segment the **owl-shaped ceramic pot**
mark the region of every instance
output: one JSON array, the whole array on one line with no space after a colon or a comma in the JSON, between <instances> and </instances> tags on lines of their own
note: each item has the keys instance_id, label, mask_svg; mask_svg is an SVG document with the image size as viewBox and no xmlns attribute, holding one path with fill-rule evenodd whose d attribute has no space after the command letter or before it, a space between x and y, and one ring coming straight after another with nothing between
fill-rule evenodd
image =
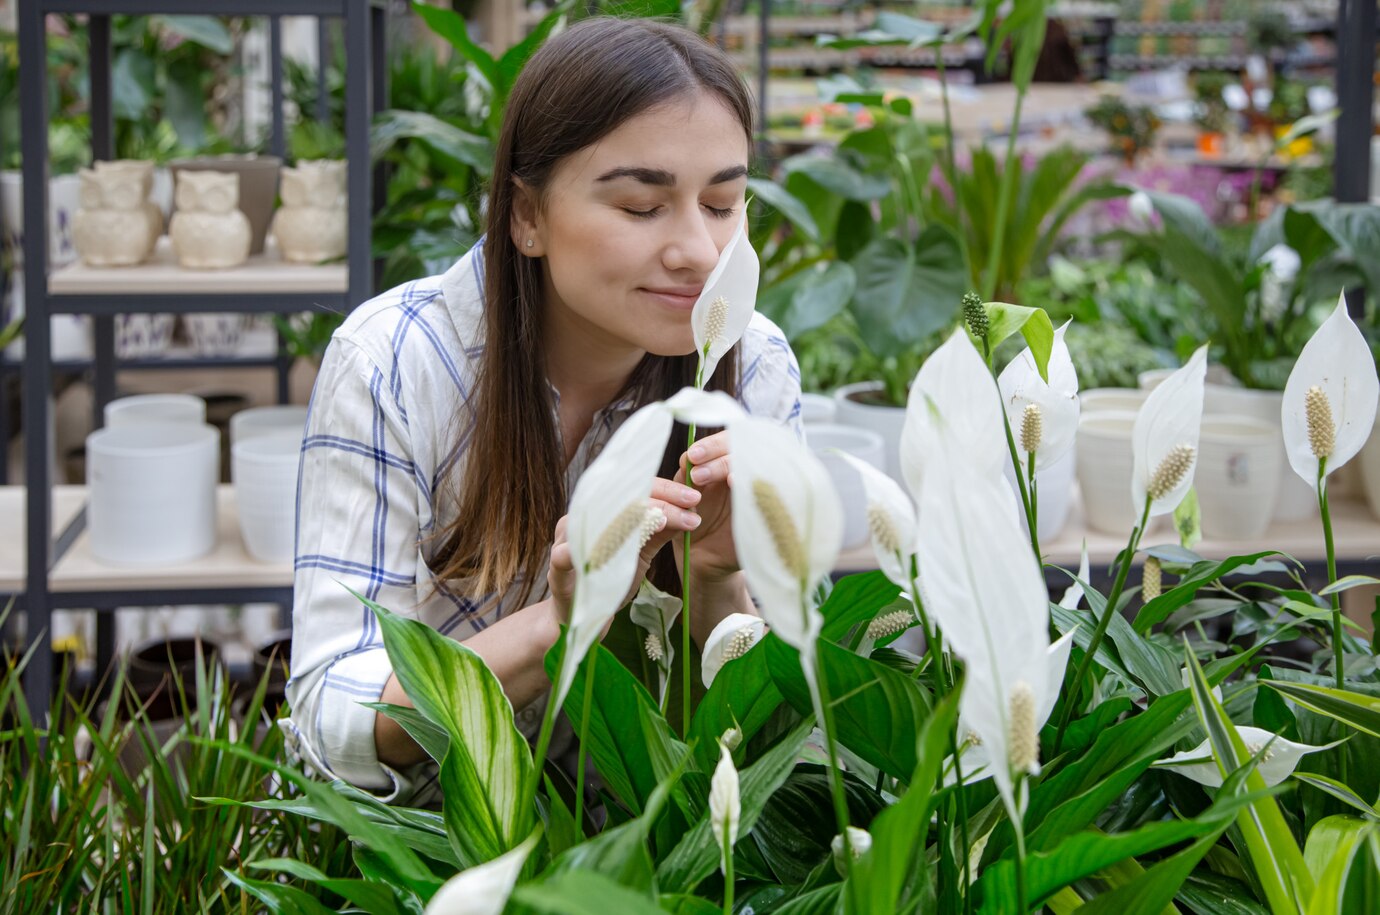
<instances>
[{"instance_id":1,"label":"owl-shaped ceramic pot","mask_svg":"<svg viewBox=\"0 0 1380 915\"><path fill-rule=\"evenodd\" d=\"M243 264L248 256L251 238L249 221L238 208L239 175L210 171L180 171L176 178L175 201L176 210L170 221L169 232L180 266L191 269L225 269Z\"/></svg>"},{"instance_id":2,"label":"owl-shaped ceramic pot","mask_svg":"<svg viewBox=\"0 0 1380 915\"><path fill-rule=\"evenodd\" d=\"M165 228L162 209L149 198L153 185L154 163L150 161L129 159L99 160L93 163L93 169L98 172L125 173L131 181L138 181L143 195L143 207L149 215L152 228L148 254L151 254Z\"/></svg>"},{"instance_id":3,"label":"owl-shaped ceramic pot","mask_svg":"<svg viewBox=\"0 0 1380 915\"><path fill-rule=\"evenodd\" d=\"M73 239L80 257L87 265L99 267L128 266L141 263L148 255L156 238L161 219L155 224L153 215L146 207L146 196L143 184L137 172L129 169L84 169L79 173L80 187L80 206L73 219Z\"/></svg>"},{"instance_id":4,"label":"owl-shaped ceramic pot","mask_svg":"<svg viewBox=\"0 0 1380 915\"><path fill-rule=\"evenodd\" d=\"M346 162L332 160L306 160L291 168L284 168L281 174L281 192L283 204L276 213L271 231L285 260L306 263L318 263L342 257L346 252L347 216L345 187Z\"/></svg>"}]
</instances>

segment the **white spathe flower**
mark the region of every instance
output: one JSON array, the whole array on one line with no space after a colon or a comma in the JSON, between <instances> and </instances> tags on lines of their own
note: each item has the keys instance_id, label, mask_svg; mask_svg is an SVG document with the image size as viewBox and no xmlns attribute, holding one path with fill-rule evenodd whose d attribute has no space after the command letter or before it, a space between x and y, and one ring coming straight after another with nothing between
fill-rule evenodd
<instances>
[{"instance_id":1,"label":"white spathe flower","mask_svg":"<svg viewBox=\"0 0 1380 915\"><path fill-rule=\"evenodd\" d=\"M704 382L708 381L722 356L742 337L754 313L759 279L759 261L746 233L746 206L743 217L730 241L720 253L718 262L708 278L691 313L691 322L696 349L701 359L699 376Z\"/></svg>"},{"instance_id":2,"label":"white spathe flower","mask_svg":"<svg viewBox=\"0 0 1380 915\"><path fill-rule=\"evenodd\" d=\"M835 453L857 471L863 483L871 543L880 568L887 578L908 594L911 590L911 561L913 556L917 522L914 504L898 483L889 476L870 464L844 452L839 451Z\"/></svg>"},{"instance_id":3,"label":"white spathe flower","mask_svg":"<svg viewBox=\"0 0 1380 915\"><path fill-rule=\"evenodd\" d=\"M1261 255L1259 262L1267 266L1272 274L1285 283L1293 282L1301 266L1301 257L1291 246L1281 243L1273 246Z\"/></svg>"},{"instance_id":4,"label":"white spathe flower","mask_svg":"<svg viewBox=\"0 0 1380 915\"><path fill-rule=\"evenodd\" d=\"M1295 743L1266 730L1249 726L1237 726L1236 730L1252 757L1264 747L1265 751L1256 769L1267 786L1274 786L1292 774L1304 755L1332 748L1342 741L1317 746ZM1211 751L1210 742L1206 740L1191 750L1182 751L1167 759L1156 761L1152 766L1170 769L1207 787L1221 787L1223 776Z\"/></svg>"},{"instance_id":5,"label":"white spathe flower","mask_svg":"<svg viewBox=\"0 0 1380 915\"><path fill-rule=\"evenodd\" d=\"M1372 430L1380 397L1380 385L1374 360L1362 334L1348 315L1344 295L1334 310L1305 345L1290 374L1282 397L1281 422L1287 456L1292 469L1317 491L1319 450L1327 452L1324 472L1330 474L1360 452ZM1320 393L1311 394L1313 421L1310 425L1310 389L1317 388Z\"/></svg>"},{"instance_id":6,"label":"white spathe flower","mask_svg":"<svg viewBox=\"0 0 1380 915\"><path fill-rule=\"evenodd\" d=\"M812 659L814 644L823 620L810 602L816 585L835 565L841 545L843 512L840 500L825 466L790 430L771 421L749 416L729 427L733 463L732 528L739 559L749 587L759 603L763 619L780 638Z\"/></svg>"},{"instance_id":7,"label":"white spathe flower","mask_svg":"<svg viewBox=\"0 0 1380 915\"><path fill-rule=\"evenodd\" d=\"M682 608L682 599L659 589L645 578L640 584L630 609L630 618L633 623L646 631L644 646L650 659L656 663L659 671L660 692L663 699L669 682L668 677L676 653L669 633ZM652 657L654 647L656 656Z\"/></svg>"},{"instance_id":8,"label":"white spathe flower","mask_svg":"<svg viewBox=\"0 0 1380 915\"><path fill-rule=\"evenodd\" d=\"M848 848L852 859L856 860L866 854L872 846L872 837L867 830L852 826L846 826ZM849 868L844 859L844 834L834 835L831 844L832 857L836 871L842 876L847 877Z\"/></svg>"},{"instance_id":9,"label":"white spathe flower","mask_svg":"<svg viewBox=\"0 0 1380 915\"><path fill-rule=\"evenodd\" d=\"M999 792L1011 815L1017 817L1012 761L1031 772L1039 766L1034 754L1040 713L1051 707L1060 678L1051 672L1048 596L1042 575L1010 504L1010 490L1002 476L974 467L963 448L949 446L948 425L941 420L938 427L940 443L925 471L919 514L923 520L917 536L917 561L924 574L920 581L924 604L967 669L959 714L990 755Z\"/></svg>"},{"instance_id":10,"label":"white spathe flower","mask_svg":"<svg viewBox=\"0 0 1380 915\"><path fill-rule=\"evenodd\" d=\"M725 743L720 742L720 759L712 775L709 802L711 827L720 855L721 870L727 871L727 857L737 840L741 815L741 802L739 786L739 776L733 762L731 752Z\"/></svg>"},{"instance_id":11,"label":"white spathe flower","mask_svg":"<svg viewBox=\"0 0 1380 915\"><path fill-rule=\"evenodd\" d=\"M718 623L706 639L702 653L702 679L706 688L710 687L718 673L727 662L739 658L765 636L766 624L760 617L744 613L732 613Z\"/></svg>"},{"instance_id":12,"label":"white spathe flower","mask_svg":"<svg viewBox=\"0 0 1380 915\"><path fill-rule=\"evenodd\" d=\"M538 830L518 846L494 859L460 872L445 882L426 905L425 915L501 915L525 862L541 835Z\"/></svg>"},{"instance_id":13,"label":"white spathe flower","mask_svg":"<svg viewBox=\"0 0 1380 915\"><path fill-rule=\"evenodd\" d=\"M716 427L725 427L747 415L739 402L722 391L705 391L692 387L685 387L666 401L665 405L677 421L689 425Z\"/></svg>"},{"instance_id":14,"label":"white spathe flower","mask_svg":"<svg viewBox=\"0 0 1380 915\"><path fill-rule=\"evenodd\" d=\"M1072 610L1077 608L1085 593L1082 582L1090 582L1090 561L1085 538L1081 546L1081 554L1077 578L1065 591L1058 603L1061 608Z\"/></svg>"},{"instance_id":15,"label":"white spathe flower","mask_svg":"<svg viewBox=\"0 0 1380 915\"><path fill-rule=\"evenodd\" d=\"M1056 330L1052 351L1048 364L1048 382L1041 378L1033 355L1028 347L1013 359L1000 374L998 382L1014 440L1022 443L1022 426L1027 406L1033 405L1038 408L1040 435L1038 447L1035 452L1037 470L1043 470L1065 455L1073 447L1079 421L1078 378L1064 337L1069 321Z\"/></svg>"},{"instance_id":16,"label":"white spathe flower","mask_svg":"<svg viewBox=\"0 0 1380 915\"><path fill-rule=\"evenodd\" d=\"M653 482L661 462L673 421L671 413L661 402L643 407L626 419L577 482L570 501L566 533L577 578L560 681L555 686L554 702L559 706L571 685L578 665L610 617L618 611L633 582L640 552L648 535L666 522L658 510L648 505Z\"/></svg>"},{"instance_id":17,"label":"white spathe flower","mask_svg":"<svg viewBox=\"0 0 1380 915\"><path fill-rule=\"evenodd\" d=\"M1128 211L1138 225L1142 228L1148 229L1152 227L1155 213L1154 205L1149 195L1143 190L1137 190L1130 197L1128 201Z\"/></svg>"},{"instance_id":18,"label":"white spathe flower","mask_svg":"<svg viewBox=\"0 0 1380 915\"><path fill-rule=\"evenodd\" d=\"M957 448L980 475L998 478L1009 457L1000 405L988 367L964 328L960 328L924 362L911 385L901 439L899 461L904 479L923 519L924 507L920 499L923 477L936 452L945 448ZM946 419L948 433L944 445L939 442L936 427L940 415ZM1014 514L1015 497L1006 500Z\"/></svg>"},{"instance_id":19,"label":"white spathe flower","mask_svg":"<svg viewBox=\"0 0 1380 915\"><path fill-rule=\"evenodd\" d=\"M1148 395L1137 416L1132 430L1132 444L1134 465L1131 490L1134 517L1139 519L1148 494L1154 494L1150 509L1150 518L1172 512L1182 500L1192 483L1197 460L1203 410L1207 349L1205 345L1198 349L1184 366L1169 376ZM1172 473L1184 463L1188 464L1181 473Z\"/></svg>"}]
</instances>

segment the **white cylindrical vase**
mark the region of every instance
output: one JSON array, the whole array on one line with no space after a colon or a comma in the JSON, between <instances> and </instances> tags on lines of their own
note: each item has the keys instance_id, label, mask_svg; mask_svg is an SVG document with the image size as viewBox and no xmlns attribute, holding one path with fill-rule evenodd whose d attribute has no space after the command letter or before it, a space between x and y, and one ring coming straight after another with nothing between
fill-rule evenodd
<instances>
[{"instance_id":1,"label":"white cylindrical vase","mask_svg":"<svg viewBox=\"0 0 1380 915\"><path fill-rule=\"evenodd\" d=\"M850 464L833 451L845 452L885 472L885 443L881 435L871 430L835 424L813 424L807 430L807 442L828 471L842 502L844 514L842 547L846 549L860 547L868 542L869 532L866 496L861 476Z\"/></svg>"},{"instance_id":2,"label":"white cylindrical vase","mask_svg":"<svg viewBox=\"0 0 1380 915\"><path fill-rule=\"evenodd\" d=\"M1201 509L1203 534L1212 539L1242 540L1257 538L1265 534L1276 511L1276 500L1280 487L1283 455L1277 426L1259 419L1237 415L1208 414L1202 420L1199 454L1193 478Z\"/></svg>"},{"instance_id":3,"label":"white cylindrical vase","mask_svg":"<svg viewBox=\"0 0 1380 915\"><path fill-rule=\"evenodd\" d=\"M289 562L293 559L296 515L296 490L302 438L301 431L275 431L241 438L232 447L232 477L238 510L240 529L246 550L256 559L265 562Z\"/></svg>"}]
</instances>

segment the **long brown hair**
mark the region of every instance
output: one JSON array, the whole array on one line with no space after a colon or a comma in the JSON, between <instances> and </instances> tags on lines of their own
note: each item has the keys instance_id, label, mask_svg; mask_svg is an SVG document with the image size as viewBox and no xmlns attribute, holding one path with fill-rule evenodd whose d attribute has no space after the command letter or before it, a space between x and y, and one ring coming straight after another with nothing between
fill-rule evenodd
<instances>
[{"instance_id":1,"label":"long brown hair","mask_svg":"<svg viewBox=\"0 0 1380 915\"><path fill-rule=\"evenodd\" d=\"M553 404L546 378L542 320L542 260L520 255L511 234L516 181L521 181L540 200L559 161L591 145L638 114L686 94L707 90L720 98L739 119L751 146L753 127L752 100L731 61L721 51L689 31L653 20L587 19L548 41L527 63L510 94L495 157L483 247L486 338L476 386L467 405L474 431L459 480L457 521L437 535L443 540L433 564L438 581L471 578L468 589L479 595L503 591L516 580L525 581L527 596L545 587L534 580L548 557L554 526L566 507L564 460L553 418ZM697 359L694 353L677 357L645 356L624 387L639 405L667 397L694 381ZM719 363L707 387L736 394L738 375L736 352L732 350ZM685 429L678 426L668 445L660 474L672 477L685 442ZM653 569L653 577L666 588L675 577L670 551L663 551Z\"/></svg>"}]
</instances>

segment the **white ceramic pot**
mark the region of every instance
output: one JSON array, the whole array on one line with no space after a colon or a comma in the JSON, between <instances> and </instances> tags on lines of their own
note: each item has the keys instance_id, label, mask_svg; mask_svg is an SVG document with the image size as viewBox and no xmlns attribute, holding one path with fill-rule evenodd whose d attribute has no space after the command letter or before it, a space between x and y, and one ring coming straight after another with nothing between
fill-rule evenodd
<instances>
[{"instance_id":1,"label":"white ceramic pot","mask_svg":"<svg viewBox=\"0 0 1380 915\"><path fill-rule=\"evenodd\" d=\"M1037 512L1037 533L1042 544L1055 539L1065 526L1072 506L1077 467L1076 448L1070 448L1067 453L1042 470L1037 470L1036 477L1038 495ZM1019 488L1012 463L1008 459L1004 464L1006 479L1016 496L1023 530L1028 530L1028 522L1024 507L1019 500Z\"/></svg>"},{"instance_id":2,"label":"white ceramic pot","mask_svg":"<svg viewBox=\"0 0 1380 915\"><path fill-rule=\"evenodd\" d=\"M80 180L75 174L49 178L48 193L48 232L49 242L48 257L50 267L62 266L76 259L77 253L73 233L75 216L80 204ZM10 255L17 272L23 261L22 250L24 244L22 174L19 170L0 171L0 226L3 230L3 246Z\"/></svg>"},{"instance_id":3,"label":"white ceramic pot","mask_svg":"<svg viewBox=\"0 0 1380 915\"><path fill-rule=\"evenodd\" d=\"M104 407L104 423L107 428L146 423L169 423L183 425L200 426L206 422L206 404L202 398L187 394L168 393L136 395L115 399Z\"/></svg>"},{"instance_id":4,"label":"white ceramic pot","mask_svg":"<svg viewBox=\"0 0 1380 915\"><path fill-rule=\"evenodd\" d=\"M1076 442L1076 473L1087 523L1090 527L1106 533L1128 536L1140 518L1132 506L1131 484L1134 464L1131 436L1136 414L1126 411L1096 412L1081 415Z\"/></svg>"},{"instance_id":5,"label":"white ceramic pot","mask_svg":"<svg viewBox=\"0 0 1380 915\"><path fill-rule=\"evenodd\" d=\"M54 362L90 360L94 352L94 335L91 317L82 315L59 314L50 316L50 356ZM9 277L11 287L6 294L4 307L0 309L0 326L4 326L25 314L24 278L22 272L16 272ZM18 361L25 357L25 336L21 333L4 351L5 357Z\"/></svg>"},{"instance_id":6,"label":"white ceramic pot","mask_svg":"<svg viewBox=\"0 0 1380 915\"><path fill-rule=\"evenodd\" d=\"M1380 414L1377 414L1376 423L1368 440L1358 456L1358 461L1366 499L1372 513L1376 518L1380 520Z\"/></svg>"},{"instance_id":7,"label":"white ceramic pot","mask_svg":"<svg viewBox=\"0 0 1380 915\"><path fill-rule=\"evenodd\" d=\"M815 393L802 393L801 398L801 417L804 424L832 423L836 421L837 405L833 397L827 395Z\"/></svg>"},{"instance_id":8,"label":"white ceramic pot","mask_svg":"<svg viewBox=\"0 0 1380 915\"><path fill-rule=\"evenodd\" d=\"M843 548L848 549L862 546L868 542L869 530L866 495L861 477L856 470L832 450L845 452L879 469L884 471L885 443L881 435L871 430L836 424L815 424L807 429L807 442L828 471L842 502L844 511L843 536Z\"/></svg>"},{"instance_id":9,"label":"white ceramic pot","mask_svg":"<svg viewBox=\"0 0 1380 915\"><path fill-rule=\"evenodd\" d=\"M1273 521L1298 521L1314 517L1318 513L1317 497L1310 485L1293 473L1287 462L1281 428L1282 392L1250 389L1210 382L1205 386L1204 414L1240 416L1260 420L1276 427L1280 464L1279 489L1275 504Z\"/></svg>"},{"instance_id":10,"label":"white ceramic pot","mask_svg":"<svg viewBox=\"0 0 1380 915\"><path fill-rule=\"evenodd\" d=\"M192 349L198 355L215 357L234 355L237 351L245 326L245 315L229 313L187 313L183 318Z\"/></svg>"},{"instance_id":11,"label":"white ceramic pot","mask_svg":"<svg viewBox=\"0 0 1380 915\"><path fill-rule=\"evenodd\" d=\"M183 562L200 557L214 547L216 526L215 487L218 479L219 434L213 426L170 423L133 423L98 430L87 437L88 523L92 556L114 564L138 565Z\"/></svg>"},{"instance_id":12,"label":"white ceramic pot","mask_svg":"<svg viewBox=\"0 0 1380 915\"><path fill-rule=\"evenodd\" d=\"M294 432L300 441L304 434L308 410L307 406L289 405L274 405L241 410L232 415L229 421L229 436L232 449L236 443L258 435L286 432Z\"/></svg>"},{"instance_id":13,"label":"white ceramic pot","mask_svg":"<svg viewBox=\"0 0 1380 915\"><path fill-rule=\"evenodd\" d=\"M170 346L176 318L173 314L123 314L116 317L115 328L115 348L117 357L124 359L138 359L162 355Z\"/></svg>"},{"instance_id":14,"label":"white ceramic pot","mask_svg":"<svg viewBox=\"0 0 1380 915\"><path fill-rule=\"evenodd\" d=\"M904 487L904 480L900 470L899 459L900 441L905 419L905 408L866 402L867 395L875 395L883 389L882 382L861 382L843 386L836 390L834 396L837 406L836 423L868 430L878 434L883 438L885 461L883 468L891 477Z\"/></svg>"},{"instance_id":15,"label":"white ceramic pot","mask_svg":"<svg viewBox=\"0 0 1380 915\"><path fill-rule=\"evenodd\" d=\"M1177 368L1163 368L1144 371L1138 374L1137 378L1139 387L1146 390L1151 390L1177 370ZM1211 384L1217 384L1225 386L1239 386L1239 384L1224 366L1214 363L1207 366L1206 381Z\"/></svg>"},{"instance_id":16,"label":"white ceramic pot","mask_svg":"<svg viewBox=\"0 0 1380 915\"><path fill-rule=\"evenodd\" d=\"M1149 392L1142 388L1097 388L1079 392L1080 410L1082 414L1096 412L1119 411L1138 412Z\"/></svg>"},{"instance_id":17,"label":"white ceramic pot","mask_svg":"<svg viewBox=\"0 0 1380 915\"><path fill-rule=\"evenodd\" d=\"M1264 535L1274 515L1282 468L1283 455L1277 426L1262 420L1235 414L1221 415L1207 414L1202 421L1199 452L1194 478L1201 511L1204 536L1215 539L1238 540L1259 538Z\"/></svg>"},{"instance_id":18,"label":"white ceramic pot","mask_svg":"<svg viewBox=\"0 0 1380 915\"><path fill-rule=\"evenodd\" d=\"M276 431L247 437L236 442L232 448L232 481L235 489L241 535L249 555L263 562L289 562L293 560L296 511L296 490L302 438L301 432Z\"/></svg>"}]
</instances>

